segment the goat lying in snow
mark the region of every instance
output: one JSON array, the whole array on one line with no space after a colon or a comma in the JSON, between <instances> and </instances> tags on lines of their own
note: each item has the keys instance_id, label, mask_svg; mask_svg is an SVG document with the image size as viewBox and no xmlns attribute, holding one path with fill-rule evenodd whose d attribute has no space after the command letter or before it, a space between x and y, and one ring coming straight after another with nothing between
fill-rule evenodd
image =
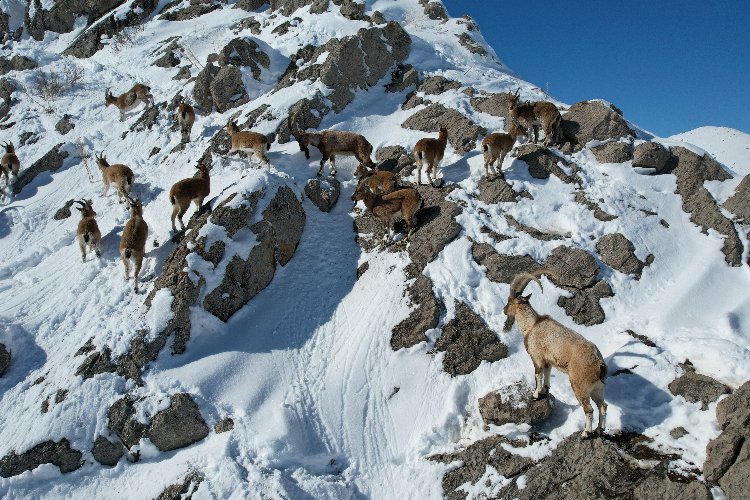
<instances>
[{"instance_id":1,"label":"goat lying in snow","mask_svg":"<svg viewBox=\"0 0 750 500\"><path fill-rule=\"evenodd\" d=\"M510 286L509 298L504 310L507 317L504 330L509 331L514 321L517 321L524 340L525 347L533 363L535 371L536 385L533 397L537 398L542 394L548 394L550 373L552 366L568 374L572 388L585 413L586 423L582 436L587 437L592 431L593 410L589 401L592 397L599 411L598 433L605 429L607 405L604 400L604 381L607 374L607 367L597 347L578 333L562 325L547 315L539 315L529 303L531 295L522 296L523 290L530 281L535 281L541 286L538 276L551 273L543 269L530 273L521 273L515 276Z\"/></svg>"},{"instance_id":2,"label":"goat lying in snow","mask_svg":"<svg viewBox=\"0 0 750 500\"><path fill-rule=\"evenodd\" d=\"M392 224L395 217L401 215L407 225L407 233L404 239L407 240L416 228L417 222L416 212L422 207L423 200L417 190L412 188L403 188L384 195L375 194L362 182L352 195L351 199L356 202L361 200L370 211L385 224L388 229L387 239L392 237Z\"/></svg>"},{"instance_id":3,"label":"goat lying in snow","mask_svg":"<svg viewBox=\"0 0 750 500\"><path fill-rule=\"evenodd\" d=\"M362 135L347 131L333 130L325 130L318 132L301 132L296 124L297 112L288 118L288 126L292 134L298 142L300 150L305 153L306 160L310 158L309 145L317 147L322 155L318 176L322 175L325 163L330 159L331 163L331 175L336 176L335 158L337 154L344 153L352 154L363 164L368 168L374 169L375 165L371 158L373 147Z\"/></svg>"}]
</instances>

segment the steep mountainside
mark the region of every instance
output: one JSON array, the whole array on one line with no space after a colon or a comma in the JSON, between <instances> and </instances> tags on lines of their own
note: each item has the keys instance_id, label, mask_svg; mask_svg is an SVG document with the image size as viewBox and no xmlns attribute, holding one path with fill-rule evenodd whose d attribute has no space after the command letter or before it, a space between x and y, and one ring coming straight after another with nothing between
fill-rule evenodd
<instances>
[{"instance_id":1,"label":"steep mountainside","mask_svg":"<svg viewBox=\"0 0 750 500\"><path fill-rule=\"evenodd\" d=\"M747 423L750 370L749 136L729 129L704 128L669 138L655 138L627 120L627 111L598 99L566 106L514 75L488 46L471 18L449 18L441 2L422 0L29 0L0 0L0 142L13 141L22 168L0 192L0 494L4 498L57 497L212 498L433 498L744 497L750 464ZM535 373L517 326L503 333L509 284L516 273L542 267L553 272L527 288L533 306L596 343L606 362L607 436L582 440L584 417L565 374L553 371L550 398L531 402ZM409 240L390 238L382 222L350 200L358 182L354 157L337 156L337 176L315 180L321 156L314 146L307 161L288 127L292 115L301 128L348 130L366 136L378 168L395 172L406 187L418 181L411 152L416 142L447 127L448 143L435 186L420 185L419 227ZM483 136L508 126L507 92L518 90L523 100L552 100L562 111L565 143L549 148L521 140L503 162L503 176L486 178L481 148ZM131 214L111 188L106 196L95 156L103 153L110 163L127 164L136 175L132 195L142 201L149 230L139 295L124 278L118 243ZM171 232L169 189L176 181L193 176L200 161L211 165L211 192L200 211L189 208L187 232ZM101 255L82 262L76 235L80 199L92 199L102 237ZM230 119L268 137L270 167L231 149L225 126ZM155 102L139 104L121 119L117 108L105 105L105 90L123 94L137 82L149 86ZM198 112L189 143L182 144L174 113L183 99Z\"/></svg>"}]
</instances>

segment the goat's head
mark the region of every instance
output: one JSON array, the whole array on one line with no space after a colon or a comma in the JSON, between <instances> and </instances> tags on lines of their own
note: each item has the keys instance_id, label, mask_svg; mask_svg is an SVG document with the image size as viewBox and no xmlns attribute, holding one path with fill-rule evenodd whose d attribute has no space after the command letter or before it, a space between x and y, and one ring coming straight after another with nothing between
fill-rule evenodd
<instances>
[{"instance_id":1,"label":"goat's head","mask_svg":"<svg viewBox=\"0 0 750 500\"><path fill-rule=\"evenodd\" d=\"M102 169L106 168L110 166L106 159L106 157L103 151L97 155L95 153L95 159L97 164L100 169Z\"/></svg>"},{"instance_id":2,"label":"goat's head","mask_svg":"<svg viewBox=\"0 0 750 500\"><path fill-rule=\"evenodd\" d=\"M239 132L239 129L236 122L234 120L230 120L225 127L228 133L231 135L236 133Z\"/></svg>"},{"instance_id":3,"label":"goat's head","mask_svg":"<svg viewBox=\"0 0 750 500\"><path fill-rule=\"evenodd\" d=\"M355 190L351 197L351 200L356 202L362 200L364 200L368 193L370 192L366 184L363 179Z\"/></svg>"},{"instance_id":4,"label":"goat's head","mask_svg":"<svg viewBox=\"0 0 750 500\"><path fill-rule=\"evenodd\" d=\"M293 137L297 140L300 151L305 152L305 156L309 161L310 155L309 148L310 142L310 138L308 134L300 131L297 125L297 117L299 111L291 115L288 119L288 127Z\"/></svg>"},{"instance_id":5,"label":"goat's head","mask_svg":"<svg viewBox=\"0 0 750 500\"><path fill-rule=\"evenodd\" d=\"M441 126L439 130L439 140L447 140L448 135L448 131L446 127L442 126Z\"/></svg>"},{"instance_id":6,"label":"goat's head","mask_svg":"<svg viewBox=\"0 0 750 500\"><path fill-rule=\"evenodd\" d=\"M3 146L5 149L6 153L10 154L14 154L15 153L15 149L13 143L11 142L7 142L3 144Z\"/></svg>"},{"instance_id":7,"label":"goat's head","mask_svg":"<svg viewBox=\"0 0 750 500\"><path fill-rule=\"evenodd\" d=\"M200 161L196 166L202 177L208 177L211 167L210 163L207 161Z\"/></svg>"},{"instance_id":8,"label":"goat's head","mask_svg":"<svg viewBox=\"0 0 750 500\"><path fill-rule=\"evenodd\" d=\"M111 94L110 89L112 88L107 88L105 92L105 106L108 106L116 101L116 98Z\"/></svg>"},{"instance_id":9,"label":"goat's head","mask_svg":"<svg viewBox=\"0 0 750 500\"><path fill-rule=\"evenodd\" d=\"M545 268L529 273L520 273L516 275L511 283L508 300L504 308L504 313L507 317L504 327L504 331L509 331L514 322L519 305L528 305L532 294L524 296L522 294L525 288L531 281L535 281L542 290L542 285L538 277L548 272Z\"/></svg>"},{"instance_id":10,"label":"goat's head","mask_svg":"<svg viewBox=\"0 0 750 500\"><path fill-rule=\"evenodd\" d=\"M130 197L129 194L125 196L130 207L131 213L131 217L142 216L143 214L143 209L141 201L139 199Z\"/></svg>"},{"instance_id":11,"label":"goat's head","mask_svg":"<svg viewBox=\"0 0 750 500\"><path fill-rule=\"evenodd\" d=\"M76 208L81 212L83 218L89 217L93 217L97 215L93 208L92 200L82 200L84 201L75 200L75 202L81 206Z\"/></svg>"},{"instance_id":12,"label":"goat's head","mask_svg":"<svg viewBox=\"0 0 750 500\"><path fill-rule=\"evenodd\" d=\"M507 100L508 102L508 106L510 110L514 109L517 106L519 98L520 92L520 88L515 91L515 93L510 92L509 91Z\"/></svg>"}]
</instances>

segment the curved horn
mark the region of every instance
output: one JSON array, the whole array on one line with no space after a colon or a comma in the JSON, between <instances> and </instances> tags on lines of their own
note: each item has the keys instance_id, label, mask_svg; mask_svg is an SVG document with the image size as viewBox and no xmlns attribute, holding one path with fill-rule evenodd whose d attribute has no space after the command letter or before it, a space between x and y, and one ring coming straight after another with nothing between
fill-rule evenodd
<instances>
[{"instance_id":1,"label":"curved horn","mask_svg":"<svg viewBox=\"0 0 750 500\"><path fill-rule=\"evenodd\" d=\"M292 134L295 138L299 138L302 134L299 130L297 126L297 116L300 112L298 111L288 117L288 126Z\"/></svg>"},{"instance_id":2,"label":"curved horn","mask_svg":"<svg viewBox=\"0 0 750 500\"><path fill-rule=\"evenodd\" d=\"M543 292L543 287L538 277L549 272L545 269L540 269L530 273L520 273L515 276L510 286L510 297L516 297L520 295L531 281L535 281Z\"/></svg>"},{"instance_id":3,"label":"curved horn","mask_svg":"<svg viewBox=\"0 0 750 500\"><path fill-rule=\"evenodd\" d=\"M85 202L77 200L73 200L73 202L78 204L82 206L82 207L86 207L86 206Z\"/></svg>"}]
</instances>

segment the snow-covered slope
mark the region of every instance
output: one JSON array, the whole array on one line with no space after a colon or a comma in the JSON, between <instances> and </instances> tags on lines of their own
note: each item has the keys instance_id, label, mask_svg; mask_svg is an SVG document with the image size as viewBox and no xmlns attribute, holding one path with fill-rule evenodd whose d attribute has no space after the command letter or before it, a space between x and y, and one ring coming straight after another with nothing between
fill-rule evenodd
<instances>
[{"instance_id":1,"label":"snow-covered slope","mask_svg":"<svg viewBox=\"0 0 750 500\"><path fill-rule=\"evenodd\" d=\"M331 212L321 212L305 198L306 223L299 246L289 264L278 268L271 284L225 324L198 306L191 311L192 333L185 353L174 356L165 348L143 373L143 386L110 372L87 379L75 374L84 357L75 353L88 342L117 356L128 352L139 330L156 331L172 314L162 301L149 311L122 276L118 239L130 215L112 192L105 198L92 153L105 151L109 161L127 163L136 173L135 193L143 202L149 237L142 275L147 294L171 250L169 186L187 176L226 121L239 112L239 122L264 103L269 115L257 121L256 131L270 135L285 123L290 105L328 90L321 81L304 81L273 91L297 50L354 34L370 23L343 18L336 5L314 16L306 5L287 18L265 6L251 14L228 3L194 20L167 21L154 14L139 28L83 60L59 55L84 29L83 21L70 34L47 33L40 43L27 36L4 47L3 56L26 55L38 61L40 69L8 73L18 89L0 139L16 142L25 131L33 138L17 149L23 170L61 142L68 155L60 169L41 174L15 195L6 187L0 210L0 340L12 353L12 364L0 381L0 457L25 451L42 441L66 439L83 454L84 466L64 475L51 463L0 481L0 497L154 497L193 470L203 475L194 498L441 498L445 465L425 459L429 455L457 450L478 439L498 432L523 439L533 430L526 423L485 428L476 406L479 396L516 383L533 384L533 370L518 329L501 334L508 286L492 281L472 256L472 242L490 244L499 254L528 255L541 263L561 244L591 252L615 295L600 301L607 320L594 326L577 326L558 304L558 297L570 294L545 280L544 294L534 288L533 304L596 343L613 373L627 368L633 375L611 378L607 385L608 432L635 431L653 438L655 446L700 469L708 441L719 433L712 402L706 410L670 393L667 387L682 371L677 365L689 358L697 370L734 388L750 378L750 276L747 265L728 266L718 233L703 234L684 211L674 175L646 176L626 163L600 164L589 149L560 156L578 165L582 191L616 219L604 222L575 200L576 187L555 177L534 179L525 163L510 156L504 161L506 179L516 192L528 192L515 203L486 204L476 198L484 163L478 148L464 155L449 146L443 163L445 181L457 187L446 196L461 207L461 232L423 271L443 305L440 327L452 320L458 300L480 316L510 350L507 358L480 366L468 375L452 376L443 370L443 354L431 350L442 328L430 329L427 342L393 352L390 331L410 313L408 251L362 250L355 240L350 196L356 185L354 159L338 159L342 196ZM150 84L157 103L170 102L177 93L190 96L194 82L173 79L178 69L150 65L173 35L187 51L184 62L196 78L207 58L238 36L250 36L271 59L258 80L242 70L250 101L238 108L197 116L191 143L181 150L172 114L162 110L152 129L132 130L142 108L120 123L117 110L103 105L104 89L124 92L134 81ZM525 99L547 99L534 85L516 79L475 31L470 34L488 55L473 54L457 41L466 32L466 20L430 19L417 0L367 0L364 12L398 22L412 39L407 61L424 77L438 75L460 82L460 87L426 98L457 110L488 130L502 130L504 119L475 110L465 89L497 93L520 88ZM146 423L177 392L191 393L210 427L228 415L235 428L179 450L160 453L145 437L138 446L140 462L121 459L112 469L95 462L89 450L98 435L110 436L107 411L126 392L135 398L138 417ZM414 87L388 93L389 73L374 86L356 91L354 100L340 113L328 112L319 127L361 132L377 148L399 145L410 149L425 133L400 127L415 111L401 106ZM271 170L248 168L245 158L213 154L212 194L288 184L299 197L319 166L316 150L307 162L295 142L275 142L270 151ZM735 177L706 185L722 203L748 172L750 136L725 129L701 129L669 138L670 144L691 143L713 154ZM551 419L533 429L549 437L518 452L538 459L547 455L563 439L582 429L584 417L564 374L552 376L552 392L558 400ZM75 238L78 215L57 221L51 216L70 199L93 198L103 236L101 259L81 263ZM598 256L595 242L610 232L627 236L641 261L653 255L640 280L607 267ZM31 93L39 71L60 73L72 65L84 70L81 81L57 98L47 101ZM560 239L539 240L509 224L506 215ZM76 127L63 136L54 127L67 113ZM259 23L259 32L233 25L251 16ZM649 337L656 347L637 342L627 330ZM682 426L690 433L677 439L669 431ZM294 20L286 34L274 30L286 20ZM747 261L747 230L740 231ZM357 279L357 269L367 261L369 269ZM494 240L486 229L510 238ZM507 480L497 477L488 491Z\"/></svg>"}]
</instances>

